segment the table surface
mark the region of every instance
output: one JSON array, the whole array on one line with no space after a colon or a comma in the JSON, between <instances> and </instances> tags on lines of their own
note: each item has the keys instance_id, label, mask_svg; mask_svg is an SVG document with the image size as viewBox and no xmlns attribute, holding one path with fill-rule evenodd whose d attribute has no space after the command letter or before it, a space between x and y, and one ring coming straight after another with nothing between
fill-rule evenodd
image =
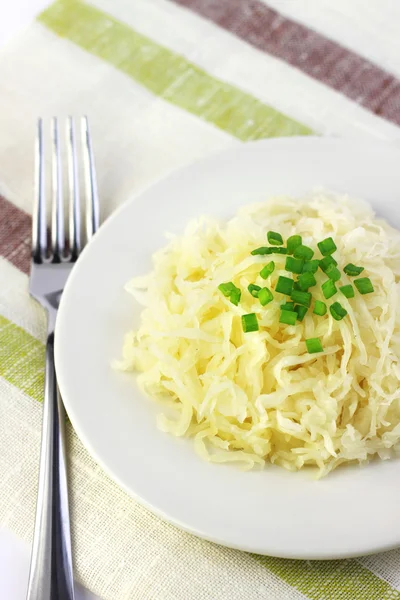
<instances>
[{"instance_id":1,"label":"table surface","mask_svg":"<svg viewBox=\"0 0 400 600\"><path fill-rule=\"evenodd\" d=\"M0 598L6 598L10 600L25 600L29 570L30 556L30 547L10 532L4 529L0 529ZM35 16L48 4L50 0L13 0L3 12L0 22L0 50L12 37L21 33L31 22ZM95 596L77 585L76 594L76 600L100 600Z\"/></svg>"}]
</instances>

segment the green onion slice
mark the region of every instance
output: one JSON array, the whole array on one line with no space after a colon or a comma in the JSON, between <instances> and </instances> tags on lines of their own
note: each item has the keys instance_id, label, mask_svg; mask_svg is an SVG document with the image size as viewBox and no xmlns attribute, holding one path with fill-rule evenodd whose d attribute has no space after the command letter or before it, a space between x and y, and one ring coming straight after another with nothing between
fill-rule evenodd
<instances>
[{"instance_id":1,"label":"green onion slice","mask_svg":"<svg viewBox=\"0 0 400 600\"><path fill-rule=\"evenodd\" d=\"M255 313L250 313L248 314L242 315L241 319L243 331L246 333L256 331L260 330L259 329L259 327L257 317Z\"/></svg>"},{"instance_id":2,"label":"green onion slice","mask_svg":"<svg viewBox=\"0 0 400 600\"><path fill-rule=\"evenodd\" d=\"M329 265L325 272L326 274L329 278L330 279L335 282L340 280L341 275L340 272L337 267L336 267L332 264L330 265Z\"/></svg>"},{"instance_id":3,"label":"green onion slice","mask_svg":"<svg viewBox=\"0 0 400 600\"><path fill-rule=\"evenodd\" d=\"M280 254L287 254L287 248L281 247L270 247L262 246L251 251L252 256L253 255L261 255Z\"/></svg>"},{"instance_id":4,"label":"green onion slice","mask_svg":"<svg viewBox=\"0 0 400 600\"><path fill-rule=\"evenodd\" d=\"M248 290L253 297L257 298L260 290L261 290L261 287L257 285L253 284L249 284L248 289Z\"/></svg>"},{"instance_id":5,"label":"green onion slice","mask_svg":"<svg viewBox=\"0 0 400 600\"><path fill-rule=\"evenodd\" d=\"M305 340L308 353L313 354L311 353L316 353L323 352L323 347L320 339L318 338L311 338Z\"/></svg>"},{"instance_id":6,"label":"green onion slice","mask_svg":"<svg viewBox=\"0 0 400 600\"><path fill-rule=\"evenodd\" d=\"M325 303L321 301L317 300L316 299L314 306L314 308L313 313L317 315L321 316L325 315L327 311L327 307Z\"/></svg>"},{"instance_id":7,"label":"green onion slice","mask_svg":"<svg viewBox=\"0 0 400 600\"><path fill-rule=\"evenodd\" d=\"M228 283L221 283L218 287L218 289L222 292L225 297L229 297L233 291L237 289L235 285L231 282L226 282Z\"/></svg>"},{"instance_id":8,"label":"green onion slice","mask_svg":"<svg viewBox=\"0 0 400 600\"><path fill-rule=\"evenodd\" d=\"M346 298L353 298L355 295L354 289L351 284L350 284L339 287L340 290Z\"/></svg>"},{"instance_id":9,"label":"green onion slice","mask_svg":"<svg viewBox=\"0 0 400 600\"><path fill-rule=\"evenodd\" d=\"M283 247L271 247L270 250L271 250L270 254L280 254L285 255L288 253L287 248Z\"/></svg>"},{"instance_id":10,"label":"green onion slice","mask_svg":"<svg viewBox=\"0 0 400 600\"><path fill-rule=\"evenodd\" d=\"M280 233L271 231L270 230L267 234L267 236L268 242L272 245L279 246L283 244L283 239Z\"/></svg>"},{"instance_id":11,"label":"green onion slice","mask_svg":"<svg viewBox=\"0 0 400 600\"><path fill-rule=\"evenodd\" d=\"M262 246L251 251L251 254L254 255L267 255L272 253L272 249L270 247Z\"/></svg>"},{"instance_id":12,"label":"green onion slice","mask_svg":"<svg viewBox=\"0 0 400 600\"><path fill-rule=\"evenodd\" d=\"M293 280L284 276L279 276L276 286L275 290L280 293L290 296L292 292L293 288Z\"/></svg>"},{"instance_id":13,"label":"green onion slice","mask_svg":"<svg viewBox=\"0 0 400 600\"><path fill-rule=\"evenodd\" d=\"M291 300L298 304L305 306L308 308L310 307L311 303L312 296L311 293L299 290L293 290L291 296Z\"/></svg>"},{"instance_id":14,"label":"green onion slice","mask_svg":"<svg viewBox=\"0 0 400 600\"><path fill-rule=\"evenodd\" d=\"M327 300L333 296L337 293L337 289L333 280L329 279L327 281L323 283L321 287L324 296Z\"/></svg>"},{"instance_id":15,"label":"green onion slice","mask_svg":"<svg viewBox=\"0 0 400 600\"><path fill-rule=\"evenodd\" d=\"M241 291L237 288L231 293L230 298L230 302L235 305L238 306L241 296Z\"/></svg>"},{"instance_id":16,"label":"green onion slice","mask_svg":"<svg viewBox=\"0 0 400 600\"><path fill-rule=\"evenodd\" d=\"M343 270L349 276L357 276L361 274L361 273L364 269L364 267L359 267L351 263L350 263L346 265Z\"/></svg>"},{"instance_id":17,"label":"green onion slice","mask_svg":"<svg viewBox=\"0 0 400 600\"><path fill-rule=\"evenodd\" d=\"M293 254L296 248L302 244L302 237L299 235L291 235L287 240L287 246L288 254L291 255Z\"/></svg>"},{"instance_id":18,"label":"green onion slice","mask_svg":"<svg viewBox=\"0 0 400 600\"><path fill-rule=\"evenodd\" d=\"M317 282L316 281L314 274L310 272L306 272L302 274L301 274L299 278L298 277L298 282L301 290L304 291L308 290L308 288L315 286Z\"/></svg>"},{"instance_id":19,"label":"green onion slice","mask_svg":"<svg viewBox=\"0 0 400 600\"><path fill-rule=\"evenodd\" d=\"M331 254L337 250L337 248L331 236L322 241L317 244L320 251L323 256L331 255Z\"/></svg>"},{"instance_id":20,"label":"green onion slice","mask_svg":"<svg viewBox=\"0 0 400 600\"><path fill-rule=\"evenodd\" d=\"M295 311L297 314L297 320L301 322L304 318L308 310L308 308L302 305L296 305L295 307Z\"/></svg>"},{"instance_id":21,"label":"green onion slice","mask_svg":"<svg viewBox=\"0 0 400 600\"><path fill-rule=\"evenodd\" d=\"M286 303L285 303L280 306L281 310L295 311L295 306L294 302L288 302Z\"/></svg>"},{"instance_id":22,"label":"green onion slice","mask_svg":"<svg viewBox=\"0 0 400 600\"><path fill-rule=\"evenodd\" d=\"M235 286L232 282L226 282L228 283L223 283L218 286L218 289L222 292L225 297L229 297L229 298L231 302L232 303L237 306L239 302L241 297L241 293L240 289Z\"/></svg>"},{"instance_id":23,"label":"green onion slice","mask_svg":"<svg viewBox=\"0 0 400 600\"><path fill-rule=\"evenodd\" d=\"M309 247L304 245L300 245L295 249L294 253L294 257L296 258L300 258L306 260L311 260L314 254L314 251Z\"/></svg>"},{"instance_id":24,"label":"green onion slice","mask_svg":"<svg viewBox=\"0 0 400 600\"><path fill-rule=\"evenodd\" d=\"M362 294L366 294L370 293L374 291L374 289L373 285L371 281L368 277L358 279L354 280L354 284L361 295Z\"/></svg>"},{"instance_id":25,"label":"green onion slice","mask_svg":"<svg viewBox=\"0 0 400 600\"><path fill-rule=\"evenodd\" d=\"M268 288L264 287L258 293L258 298L260 302L261 305L264 306L271 302L273 299L273 295L271 291Z\"/></svg>"},{"instance_id":26,"label":"green onion slice","mask_svg":"<svg viewBox=\"0 0 400 600\"><path fill-rule=\"evenodd\" d=\"M264 266L260 273L260 276L264 279L266 279L271 275L275 268L275 263L274 261L270 261L267 265Z\"/></svg>"},{"instance_id":27,"label":"green onion slice","mask_svg":"<svg viewBox=\"0 0 400 600\"><path fill-rule=\"evenodd\" d=\"M279 322L282 323L290 325L295 325L296 323L297 317L297 313L294 311L282 310L280 316Z\"/></svg>"},{"instance_id":28,"label":"green onion slice","mask_svg":"<svg viewBox=\"0 0 400 600\"><path fill-rule=\"evenodd\" d=\"M333 318L338 321L343 319L348 313L347 312L342 306L339 302L334 302L330 307L330 311Z\"/></svg>"},{"instance_id":29,"label":"green onion slice","mask_svg":"<svg viewBox=\"0 0 400 600\"><path fill-rule=\"evenodd\" d=\"M328 255L319 261L319 265L322 271L324 272L332 265L337 266L338 263L337 262L332 256Z\"/></svg>"},{"instance_id":30,"label":"green onion slice","mask_svg":"<svg viewBox=\"0 0 400 600\"><path fill-rule=\"evenodd\" d=\"M318 269L320 261L317 259L313 259L315 260L305 261L303 269L303 272L307 272L316 273Z\"/></svg>"},{"instance_id":31,"label":"green onion slice","mask_svg":"<svg viewBox=\"0 0 400 600\"><path fill-rule=\"evenodd\" d=\"M303 268L304 264L304 260L302 259L295 258L291 256L287 256L285 266L285 270L294 273L298 274L302 273Z\"/></svg>"}]
</instances>

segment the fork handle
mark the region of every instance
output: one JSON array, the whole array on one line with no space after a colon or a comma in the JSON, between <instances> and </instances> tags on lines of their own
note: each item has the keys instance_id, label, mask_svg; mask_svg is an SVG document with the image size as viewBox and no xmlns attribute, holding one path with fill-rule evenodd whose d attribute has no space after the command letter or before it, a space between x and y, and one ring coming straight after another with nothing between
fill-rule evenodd
<instances>
[{"instance_id":1,"label":"fork handle","mask_svg":"<svg viewBox=\"0 0 400 600\"><path fill-rule=\"evenodd\" d=\"M57 385L54 363L54 331L48 334L46 349L46 363L41 452L40 457L39 478L35 525L27 596L27 600L74 600L74 592L67 482L65 443L65 412Z\"/></svg>"}]
</instances>

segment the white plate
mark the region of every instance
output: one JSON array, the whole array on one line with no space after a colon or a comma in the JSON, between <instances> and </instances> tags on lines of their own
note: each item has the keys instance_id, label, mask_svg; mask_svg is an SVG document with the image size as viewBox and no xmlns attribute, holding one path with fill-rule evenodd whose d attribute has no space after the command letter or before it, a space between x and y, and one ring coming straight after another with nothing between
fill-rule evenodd
<instances>
[{"instance_id":1,"label":"white plate","mask_svg":"<svg viewBox=\"0 0 400 600\"><path fill-rule=\"evenodd\" d=\"M367 199L395 225L400 226L400 152L385 144L316 138L288 138L247 144L199 162L173 174L125 205L106 222L77 263L64 292L57 322L56 341L56 364L59 384L70 419L84 444L115 481L154 512L178 526L201 537L232 547L263 554L299 558L336 558L364 554L400 545L400 461L376 462L364 468L340 468L321 481L313 481L306 472L292 474L279 467L268 467L259 472L243 472L232 466L207 464L197 456L190 441L178 439L157 430L155 420L158 407L138 391L134 377L114 372L109 365L120 356L124 333L138 324L140 308L122 288L131 277L148 272L152 253L165 244L164 231L181 232L189 219L205 213L228 219L241 205L264 200L271 194L284 193L300 195L319 185Z\"/></svg>"}]
</instances>

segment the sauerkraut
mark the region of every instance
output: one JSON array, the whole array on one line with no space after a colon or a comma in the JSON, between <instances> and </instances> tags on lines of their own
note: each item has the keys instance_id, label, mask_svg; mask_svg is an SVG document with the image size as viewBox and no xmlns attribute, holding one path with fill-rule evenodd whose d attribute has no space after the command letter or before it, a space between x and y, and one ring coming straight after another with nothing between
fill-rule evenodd
<instances>
[{"instance_id":1,"label":"sauerkraut","mask_svg":"<svg viewBox=\"0 0 400 600\"><path fill-rule=\"evenodd\" d=\"M144 305L139 329L127 334L118 368L139 373L137 380L144 392L162 404L157 426L164 432L192 438L197 452L206 460L218 463L235 462L247 469L270 462L294 471L309 465L317 467L320 477L342 464L352 462L367 463L374 455L386 460L400 449L400 313L399 309L400 251L400 233L382 220L378 220L370 206L363 202L323 192L317 192L305 198L276 197L257 205L245 206L226 224L206 217L190 222L182 236L168 235L168 245L154 255L152 273L129 282L125 289ZM299 233L305 244L316 248L317 241L333 236L337 246L335 257L342 274L340 285L354 281L342 272L347 263L362 265L374 286L374 293L339 299L349 314L341 321L335 321L330 314L318 317L309 310L304 321L293 326L279 323L280 305L286 298L273 291L279 275L285 275L285 256L251 256L250 251L265 244L267 230L279 231L284 239ZM249 284L265 285L258 272L272 257L276 266L267 283L275 299L265 307L246 290ZM243 291L239 305L235 306L218 289L218 285L229 280ZM241 314L257 313L260 331L244 334L241 325ZM321 338L325 351L315 356L307 353L304 339ZM326 301L318 284L313 290L313 297L329 304L339 297ZM320 283L327 279L320 270L315 276Z\"/></svg>"}]
</instances>

